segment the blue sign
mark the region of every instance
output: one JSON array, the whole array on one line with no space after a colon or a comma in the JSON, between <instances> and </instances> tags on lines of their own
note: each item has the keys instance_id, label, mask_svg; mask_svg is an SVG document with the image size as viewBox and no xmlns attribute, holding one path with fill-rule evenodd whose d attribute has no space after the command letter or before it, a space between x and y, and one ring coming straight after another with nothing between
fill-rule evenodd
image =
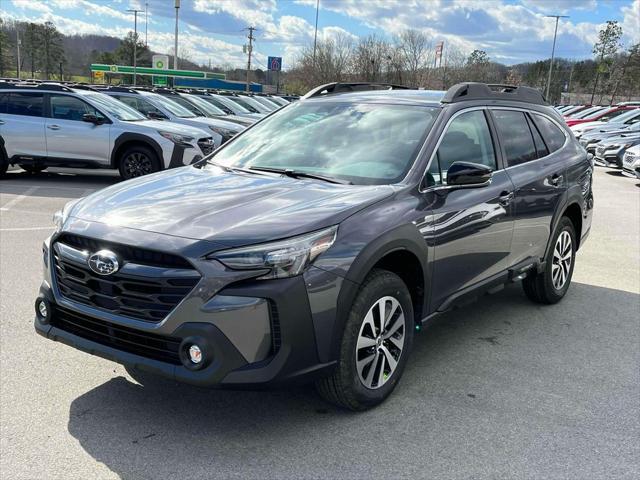
<instances>
[{"instance_id":1,"label":"blue sign","mask_svg":"<svg viewBox=\"0 0 640 480\"><path fill-rule=\"evenodd\" d=\"M282 63L282 57L275 57L269 56L267 65L269 71L281 71Z\"/></svg>"}]
</instances>

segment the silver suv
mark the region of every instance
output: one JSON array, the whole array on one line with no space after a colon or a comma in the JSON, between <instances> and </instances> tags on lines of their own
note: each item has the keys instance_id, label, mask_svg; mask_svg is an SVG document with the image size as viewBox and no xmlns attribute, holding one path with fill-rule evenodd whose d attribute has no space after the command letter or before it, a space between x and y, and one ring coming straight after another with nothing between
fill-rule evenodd
<instances>
[{"instance_id":1,"label":"silver suv","mask_svg":"<svg viewBox=\"0 0 640 480\"><path fill-rule=\"evenodd\" d=\"M109 87L100 91L128 105L149 118L157 119L208 130L214 141L215 149L245 129L246 127L233 122L212 118L208 118L195 113L180 103L174 98L168 98L155 92L124 87Z\"/></svg>"},{"instance_id":2,"label":"silver suv","mask_svg":"<svg viewBox=\"0 0 640 480\"><path fill-rule=\"evenodd\" d=\"M73 88L58 84L35 84L2 82L0 86L0 176L5 173L9 165L17 165L32 173L39 172L50 166L58 166L82 168L118 168L124 180L164 169L193 164L214 150L213 136L205 130L167 122L150 120L126 105L106 95L89 89Z\"/></svg>"}]
</instances>

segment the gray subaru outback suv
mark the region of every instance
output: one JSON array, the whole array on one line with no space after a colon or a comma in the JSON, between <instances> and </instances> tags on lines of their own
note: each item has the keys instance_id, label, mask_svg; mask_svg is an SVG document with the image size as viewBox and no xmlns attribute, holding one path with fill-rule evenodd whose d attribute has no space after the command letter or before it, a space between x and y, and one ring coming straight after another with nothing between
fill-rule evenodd
<instances>
[{"instance_id":1,"label":"gray subaru outback suv","mask_svg":"<svg viewBox=\"0 0 640 480\"><path fill-rule=\"evenodd\" d=\"M282 384L297 381L314 381L323 397L347 409L362 410L379 404L393 391L403 373L417 332L433 318L461 303L520 280L529 299L546 305L560 301L569 289L577 252L590 230L592 213L592 163L559 116L535 89L466 83L441 92L394 89L382 85L337 83L322 86L246 130L208 157L203 165L186 167L115 185L69 204L55 216L57 231L43 244L44 278L36 303L35 328L42 336L124 364L133 376L147 381L150 373L201 386L230 387Z\"/></svg>"}]
</instances>

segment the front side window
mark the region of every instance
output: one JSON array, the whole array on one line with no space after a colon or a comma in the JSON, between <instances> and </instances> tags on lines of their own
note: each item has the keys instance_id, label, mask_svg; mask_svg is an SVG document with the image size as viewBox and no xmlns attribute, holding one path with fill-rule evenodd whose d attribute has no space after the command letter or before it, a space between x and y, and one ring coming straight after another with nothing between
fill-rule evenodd
<instances>
[{"instance_id":1,"label":"front side window","mask_svg":"<svg viewBox=\"0 0 640 480\"><path fill-rule=\"evenodd\" d=\"M447 171L454 162L470 162L485 165L494 170L497 168L495 153L490 131L483 110L476 110L464 113L453 119L443 137L429 168L426 181L427 186L446 184Z\"/></svg>"},{"instance_id":2,"label":"front side window","mask_svg":"<svg viewBox=\"0 0 640 480\"><path fill-rule=\"evenodd\" d=\"M149 93L144 95L148 96L153 102L158 104L162 107L166 109L170 114L180 118L195 118L196 116L189 110L171 99L155 93Z\"/></svg>"},{"instance_id":3,"label":"front side window","mask_svg":"<svg viewBox=\"0 0 640 480\"><path fill-rule=\"evenodd\" d=\"M146 100L139 97L127 96L113 96L118 100L148 117L152 114L162 117L166 118L166 116L156 107L152 104Z\"/></svg>"},{"instance_id":4,"label":"front side window","mask_svg":"<svg viewBox=\"0 0 640 480\"><path fill-rule=\"evenodd\" d=\"M618 109L620 110L615 110L608 113L598 118L598 121L607 122L616 117L623 114L628 112L628 110L622 109Z\"/></svg>"},{"instance_id":5,"label":"front side window","mask_svg":"<svg viewBox=\"0 0 640 480\"><path fill-rule=\"evenodd\" d=\"M402 180L412 165L422 144L440 109L432 107L413 105L361 104L305 101L279 111L245 132L214 154L212 161L226 166L243 168L260 167L286 169L336 178L359 184L391 184Z\"/></svg>"},{"instance_id":6,"label":"front side window","mask_svg":"<svg viewBox=\"0 0 640 480\"><path fill-rule=\"evenodd\" d=\"M141 121L146 119L146 117L136 110L109 96L101 93L90 93L85 96L105 111L119 120L124 121Z\"/></svg>"},{"instance_id":7,"label":"front side window","mask_svg":"<svg viewBox=\"0 0 640 480\"><path fill-rule=\"evenodd\" d=\"M538 128L548 147L550 153L556 151L564 145L566 137L563 131L549 119L545 116L533 113L532 116L535 124Z\"/></svg>"},{"instance_id":8,"label":"front side window","mask_svg":"<svg viewBox=\"0 0 640 480\"><path fill-rule=\"evenodd\" d=\"M500 135L501 142L503 145L508 166L513 166L522 164L537 158L536 150L531 132L524 113L519 111L503 110L494 110L493 113L495 120L497 129Z\"/></svg>"},{"instance_id":9,"label":"front side window","mask_svg":"<svg viewBox=\"0 0 640 480\"><path fill-rule=\"evenodd\" d=\"M96 109L87 103L73 96L65 95L51 94L50 98L51 110L51 117L55 119L77 121L82 121L85 114L91 114L96 116L103 117Z\"/></svg>"},{"instance_id":10,"label":"front side window","mask_svg":"<svg viewBox=\"0 0 640 480\"><path fill-rule=\"evenodd\" d=\"M170 97L170 100L178 104L189 111L193 114L197 116L207 116L200 109L190 102L184 98L178 95L174 95Z\"/></svg>"},{"instance_id":11,"label":"front side window","mask_svg":"<svg viewBox=\"0 0 640 480\"><path fill-rule=\"evenodd\" d=\"M42 93L32 92L10 92L6 98L7 106L2 108L8 114L26 116L41 117L43 116L44 106L44 97Z\"/></svg>"}]
</instances>

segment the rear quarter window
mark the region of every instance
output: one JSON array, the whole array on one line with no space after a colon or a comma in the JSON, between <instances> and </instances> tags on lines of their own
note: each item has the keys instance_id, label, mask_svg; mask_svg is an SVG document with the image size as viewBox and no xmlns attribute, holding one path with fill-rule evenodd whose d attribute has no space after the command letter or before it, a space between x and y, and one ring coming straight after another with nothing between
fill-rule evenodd
<instances>
[{"instance_id":1,"label":"rear quarter window","mask_svg":"<svg viewBox=\"0 0 640 480\"><path fill-rule=\"evenodd\" d=\"M549 149L549 154L559 149L564 145L566 138L565 133L547 117L532 112L532 117L545 142Z\"/></svg>"},{"instance_id":2,"label":"rear quarter window","mask_svg":"<svg viewBox=\"0 0 640 480\"><path fill-rule=\"evenodd\" d=\"M525 163L538 158L533 138L526 118L524 112L509 110L494 110L493 113L497 129L506 155L507 165L510 167Z\"/></svg>"}]
</instances>

